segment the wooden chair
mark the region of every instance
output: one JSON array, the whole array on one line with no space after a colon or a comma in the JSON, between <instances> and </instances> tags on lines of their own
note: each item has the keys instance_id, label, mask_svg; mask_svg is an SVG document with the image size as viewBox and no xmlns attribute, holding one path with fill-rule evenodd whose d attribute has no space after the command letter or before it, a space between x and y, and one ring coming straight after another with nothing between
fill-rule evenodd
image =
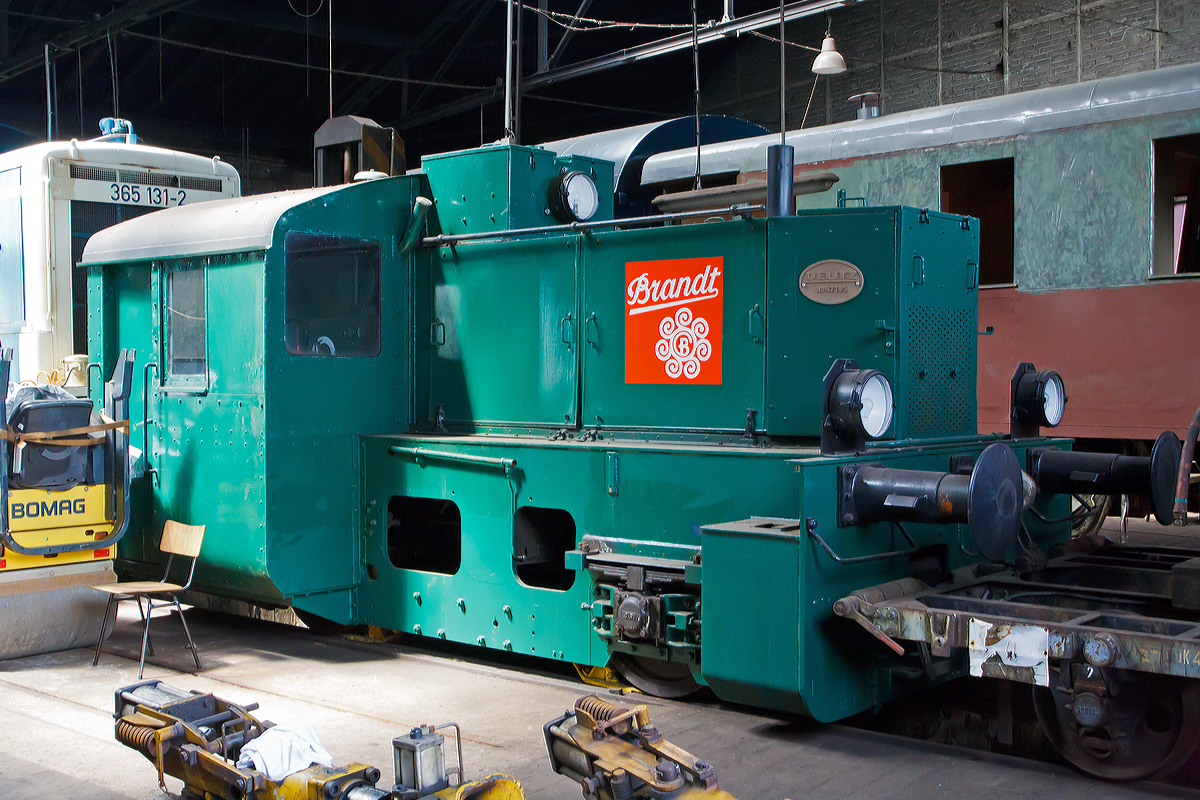
<instances>
[{"instance_id":1,"label":"wooden chair","mask_svg":"<svg viewBox=\"0 0 1200 800\"><path fill-rule=\"evenodd\" d=\"M163 581L134 581L97 585L90 587L109 595L92 666L98 665L110 611L123 600L136 600L144 622L144 628L138 679L142 678L149 639L152 609L175 605L187 639L187 648L191 650L197 669L201 669L198 654L179 603L177 593L188 589L192 581L206 526L191 526L168 520L164 526L159 549L168 555ZM192 558L192 562L186 584L181 585L167 582L175 555ZM153 601L155 596L168 596L170 600ZM142 598L146 599L146 611L142 611ZM149 650L153 656L152 644Z\"/></svg>"}]
</instances>

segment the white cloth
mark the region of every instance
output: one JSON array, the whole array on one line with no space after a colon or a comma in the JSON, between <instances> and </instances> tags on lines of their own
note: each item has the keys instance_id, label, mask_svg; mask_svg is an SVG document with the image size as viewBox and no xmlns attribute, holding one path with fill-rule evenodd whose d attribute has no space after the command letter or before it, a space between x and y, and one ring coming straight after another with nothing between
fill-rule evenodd
<instances>
[{"instance_id":1,"label":"white cloth","mask_svg":"<svg viewBox=\"0 0 1200 800\"><path fill-rule=\"evenodd\" d=\"M237 764L239 768L253 768L265 774L270 781L281 782L286 776L315 764L332 767L332 756L324 747L311 724L302 720L291 723L278 725L266 730L259 736L243 746Z\"/></svg>"}]
</instances>

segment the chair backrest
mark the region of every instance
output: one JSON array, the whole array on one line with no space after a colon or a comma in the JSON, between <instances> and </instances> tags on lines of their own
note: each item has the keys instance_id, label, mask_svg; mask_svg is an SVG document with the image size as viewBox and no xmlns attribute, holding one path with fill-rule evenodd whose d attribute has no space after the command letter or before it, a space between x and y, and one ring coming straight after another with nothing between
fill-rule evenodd
<instances>
[{"instance_id":1,"label":"chair backrest","mask_svg":"<svg viewBox=\"0 0 1200 800\"><path fill-rule=\"evenodd\" d=\"M160 543L160 551L167 553L196 558L200 551L205 530L205 526L192 526L179 523L172 520L166 520Z\"/></svg>"}]
</instances>

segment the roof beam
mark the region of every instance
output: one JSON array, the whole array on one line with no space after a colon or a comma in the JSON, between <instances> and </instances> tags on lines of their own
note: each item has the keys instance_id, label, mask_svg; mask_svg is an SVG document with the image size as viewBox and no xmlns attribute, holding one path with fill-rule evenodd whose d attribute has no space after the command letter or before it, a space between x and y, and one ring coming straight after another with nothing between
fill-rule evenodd
<instances>
[{"instance_id":1,"label":"roof beam","mask_svg":"<svg viewBox=\"0 0 1200 800\"><path fill-rule=\"evenodd\" d=\"M472 6L481 5L485 9L493 8L491 0L453 0L445 4L439 13L417 34L413 37L409 47L395 55L375 71L382 75L401 75L405 62L420 54L428 47L450 31L453 27ZM347 113L359 113L387 87L387 81L363 79L358 84L352 86L346 97L337 99L337 107Z\"/></svg>"},{"instance_id":2,"label":"roof beam","mask_svg":"<svg viewBox=\"0 0 1200 800\"><path fill-rule=\"evenodd\" d=\"M574 27L568 27L564 31L552 54L548 58L546 70L540 70L537 72L544 72L554 68L561 57L566 45L575 32ZM581 0L579 6L572 19L570 24L573 25L588 9L593 0Z\"/></svg>"},{"instance_id":3,"label":"roof beam","mask_svg":"<svg viewBox=\"0 0 1200 800\"><path fill-rule=\"evenodd\" d=\"M206 0L187 9L186 13L190 16L263 28L274 31L316 36L323 39L328 35L327 17L319 16L311 20L311 24L306 25L307 20L293 13L283 13L250 8L246 5ZM391 34L381 27L365 27L335 22L332 27L333 38L340 41L391 49L408 50L412 43L412 37Z\"/></svg>"},{"instance_id":4,"label":"roof beam","mask_svg":"<svg viewBox=\"0 0 1200 800\"><path fill-rule=\"evenodd\" d=\"M456 43L443 59L437 70L429 80L435 83L439 81L461 53L480 25L492 9L490 5L485 3L480 8ZM433 89L433 86L425 86L420 94L410 108L410 111L416 111Z\"/></svg>"},{"instance_id":5,"label":"roof beam","mask_svg":"<svg viewBox=\"0 0 1200 800\"><path fill-rule=\"evenodd\" d=\"M48 43L52 50L69 50L105 37L108 33L122 30L153 16L159 15L186 5L195 0L132 0L123 6L97 19L77 27L52 39ZM44 57L43 44L25 48L15 55L0 61L0 83L30 70L42 66Z\"/></svg>"},{"instance_id":6,"label":"roof beam","mask_svg":"<svg viewBox=\"0 0 1200 800\"><path fill-rule=\"evenodd\" d=\"M692 47L692 33L684 33L625 49L606 55L535 74L522 83L522 91L526 92L558 82L688 49ZM709 24L697 33L697 44L703 45L725 40L729 37L779 24L780 11L772 9L743 17ZM802 0L784 6L784 21L800 19L847 6L861 0Z\"/></svg>"},{"instance_id":7,"label":"roof beam","mask_svg":"<svg viewBox=\"0 0 1200 800\"><path fill-rule=\"evenodd\" d=\"M582 76L688 49L692 46L692 33L686 33L665 38L566 66L537 73L522 81L521 92L525 93ZM770 10L731 20L711 23L700 30L697 37L698 44L703 45L725 40L729 37L779 24L779 10ZM496 91L489 89L416 114L409 114L390 124L398 129L405 130L442 119L491 102L497 95ZM823 13L862 1L860 0L800 0L784 6L784 19L790 21Z\"/></svg>"}]
</instances>

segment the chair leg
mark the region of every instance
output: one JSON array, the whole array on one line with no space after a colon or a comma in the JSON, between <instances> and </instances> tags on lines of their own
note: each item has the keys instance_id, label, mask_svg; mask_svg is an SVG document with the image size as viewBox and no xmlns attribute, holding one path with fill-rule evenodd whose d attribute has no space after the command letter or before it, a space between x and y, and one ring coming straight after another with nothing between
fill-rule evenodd
<instances>
[{"instance_id":1,"label":"chair leg","mask_svg":"<svg viewBox=\"0 0 1200 800\"><path fill-rule=\"evenodd\" d=\"M146 655L147 646L149 641L149 637L152 607L152 601L147 597L147 609L144 618L145 622L138 679L142 680ZM139 611L141 607L139 598Z\"/></svg>"},{"instance_id":2,"label":"chair leg","mask_svg":"<svg viewBox=\"0 0 1200 800\"><path fill-rule=\"evenodd\" d=\"M196 664L197 670L201 669L198 653L197 649L191 636L179 601L177 597L172 595L179 617L184 629L188 644L186 645L191 651Z\"/></svg>"},{"instance_id":3,"label":"chair leg","mask_svg":"<svg viewBox=\"0 0 1200 800\"><path fill-rule=\"evenodd\" d=\"M108 593L108 598L101 626L99 638L93 660L93 666L97 666L101 651L102 646L105 640L105 631L107 627L109 615L113 605L114 595Z\"/></svg>"},{"instance_id":4,"label":"chair leg","mask_svg":"<svg viewBox=\"0 0 1200 800\"><path fill-rule=\"evenodd\" d=\"M143 614L141 602L141 597L137 597L137 603L140 615L145 626L151 605L151 601L149 597L146 598L147 606L147 611ZM155 654L153 643L151 638L147 637L147 654L152 658Z\"/></svg>"}]
</instances>

